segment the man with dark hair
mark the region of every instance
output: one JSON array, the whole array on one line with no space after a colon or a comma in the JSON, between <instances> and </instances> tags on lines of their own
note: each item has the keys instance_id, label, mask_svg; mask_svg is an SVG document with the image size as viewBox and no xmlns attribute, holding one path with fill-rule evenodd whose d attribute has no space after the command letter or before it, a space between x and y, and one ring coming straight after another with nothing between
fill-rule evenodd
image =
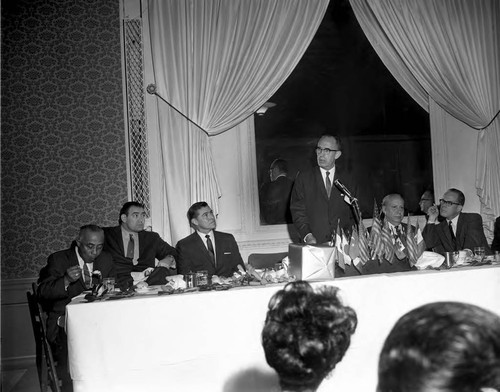
<instances>
[{"instance_id":1,"label":"man with dark hair","mask_svg":"<svg viewBox=\"0 0 500 392\"><path fill-rule=\"evenodd\" d=\"M103 228L106 235L104 249L112 255L116 267L117 281L117 286L123 289L129 288L134 283L133 273L143 273L147 268L162 267L165 269L160 270L161 274L155 274L159 279L175 273L175 258L177 254L176 250L161 238L158 233L144 230L146 215L143 204L133 201L124 204L120 210L119 219L119 226ZM155 281L147 281L151 284L159 284L165 282Z\"/></svg>"},{"instance_id":2,"label":"man with dark hair","mask_svg":"<svg viewBox=\"0 0 500 392\"><path fill-rule=\"evenodd\" d=\"M334 184L335 180L340 180L351 192L355 194L354 190L341 176L334 162L342 155L340 138L332 135L324 135L319 139L316 149L317 162L318 166L298 174L293 189L291 199L291 211L294 223L301 237L302 241L308 244L325 243L330 241L339 221L342 228L350 231L355 222L353 210L346 201L347 199Z\"/></svg>"},{"instance_id":3,"label":"man with dark hair","mask_svg":"<svg viewBox=\"0 0 500 392\"><path fill-rule=\"evenodd\" d=\"M466 249L472 250L476 247L484 247L486 255L492 253L486 239L483 228L481 215L474 213L463 213L462 211L465 201L465 196L459 189L451 188L445 192L440 202L439 211L437 206L431 206L428 211L429 218L428 222L423 231L423 235L426 245L434 251L441 254ZM439 213L445 219L441 222L437 221Z\"/></svg>"},{"instance_id":4,"label":"man with dark hair","mask_svg":"<svg viewBox=\"0 0 500 392\"><path fill-rule=\"evenodd\" d=\"M103 229L96 225L81 226L78 236L69 249L53 253L48 257L47 264L40 272L38 292L42 305L48 316L46 321L47 329L47 338L51 345L58 364L59 375L63 378L63 386L65 390L71 390L71 380L68 373L67 364L67 339L64 330L64 318L66 305L75 297L99 282L100 278L115 277L115 269L111 255L103 251L104 239Z\"/></svg>"},{"instance_id":5,"label":"man with dark hair","mask_svg":"<svg viewBox=\"0 0 500 392\"><path fill-rule=\"evenodd\" d=\"M187 215L189 221L195 232L188 236L178 242L176 247L179 256L177 266L180 274L185 274L205 270L207 271L209 276L214 275L228 277L238 270L238 265L244 266L237 244L232 234L215 231L216 225L216 219L211 208L206 202L202 201L193 204L189 209Z\"/></svg>"},{"instance_id":6,"label":"man with dark hair","mask_svg":"<svg viewBox=\"0 0 500 392\"><path fill-rule=\"evenodd\" d=\"M293 185L293 181L287 177L288 169L288 165L286 161L282 159L276 159L271 163L269 172L270 176L270 182L265 183L262 187L260 194L260 204L263 222L266 224L279 224L292 223L292 219L290 209L290 198Z\"/></svg>"}]
</instances>

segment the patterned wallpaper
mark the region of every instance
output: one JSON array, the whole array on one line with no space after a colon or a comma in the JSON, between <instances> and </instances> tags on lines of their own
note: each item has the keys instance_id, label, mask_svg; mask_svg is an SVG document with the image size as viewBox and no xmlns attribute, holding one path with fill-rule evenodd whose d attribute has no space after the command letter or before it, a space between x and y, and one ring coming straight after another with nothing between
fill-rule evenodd
<instances>
[{"instance_id":1,"label":"patterned wallpaper","mask_svg":"<svg viewBox=\"0 0 500 392\"><path fill-rule=\"evenodd\" d=\"M104 225L116 225L119 208L127 199L127 172L126 167L121 64L119 0L92 0L78 1L56 0L16 0L2 3L2 84L1 209L1 278L6 279L35 277L51 252L67 248L82 224L93 223Z\"/></svg>"}]
</instances>

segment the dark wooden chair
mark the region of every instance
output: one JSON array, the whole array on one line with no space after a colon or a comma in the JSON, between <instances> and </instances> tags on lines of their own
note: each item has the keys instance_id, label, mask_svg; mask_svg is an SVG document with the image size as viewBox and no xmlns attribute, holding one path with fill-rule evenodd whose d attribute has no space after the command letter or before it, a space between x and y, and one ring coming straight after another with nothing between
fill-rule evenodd
<instances>
[{"instance_id":1,"label":"dark wooden chair","mask_svg":"<svg viewBox=\"0 0 500 392\"><path fill-rule=\"evenodd\" d=\"M28 291L27 296L28 303L33 329L36 346L36 362L39 379L40 389L43 392L47 392L49 387L52 392L61 392L61 383L57 374L56 366L51 348L46 336L46 315L42 308L38 299L36 282L32 284L32 292Z\"/></svg>"},{"instance_id":2,"label":"dark wooden chair","mask_svg":"<svg viewBox=\"0 0 500 392\"><path fill-rule=\"evenodd\" d=\"M255 268L255 269L274 268L275 264L281 262L283 258L287 256L289 252L280 252L278 253L258 253L250 254L248 260L248 264Z\"/></svg>"}]
</instances>

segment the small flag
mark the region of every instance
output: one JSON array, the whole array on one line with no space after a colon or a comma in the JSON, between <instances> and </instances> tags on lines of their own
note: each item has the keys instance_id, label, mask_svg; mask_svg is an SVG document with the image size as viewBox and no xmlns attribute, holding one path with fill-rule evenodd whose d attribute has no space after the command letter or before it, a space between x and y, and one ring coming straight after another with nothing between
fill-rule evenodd
<instances>
[{"instance_id":1,"label":"small flag","mask_svg":"<svg viewBox=\"0 0 500 392\"><path fill-rule=\"evenodd\" d=\"M341 234L342 239L341 246L342 252L343 250L345 264L350 265L351 265L351 258L349 255L349 242L346 235L343 230L342 228L341 231L342 236Z\"/></svg>"},{"instance_id":2,"label":"small flag","mask_svg":"<svg viewBox=\"0 0 500 392\"><path fill-rule=\"evenodd\" d=\"M335 246L337 253L337 262L340 268L345 271L345 266L344 253L342 247L342 239L340 225L340 219L339 219L337 224L337 228L335 236Z\"/></svg>"},{"instance_id":3,"label":"small flag","mask_svg":"<svg viewBox=\"0 0 500 392\"><path fill-rule=\"evenodd\" d=\"M366 230L362 221L361 222L360 220L358 229L359 245L360 259L363 264L367 263L370 259L370 252Z\"/></svg>"},{"instance_id":4,"label":"small flag","mask_svg":"<svg viewBox=\"0 0 500 392\"><path fill-rule=\"evenodd\" d=\"M406 231L406 242L409 262L412 267L416 264L418 258L417 251L417 245L415 240L415 236L413 233L413 228L411 224L410 217L408 214L407 228Z\"/></svg>"},{"instance_id":5,"label":"small flag","mask_svg":"<svg viewBox=\"0 0 500 392\"><path fill-rule=\"evenodd\" d=\"M382 225L379 217L374 217L372 226L370 234L370 244L372 259L378 259L380 263L382 263L384 254L384 247L381 234L382 230Z\"/></svg>"},{"instance_id":6,"label":"small flag","mask_svg":"<svg viewBox=\"0 0 500 392\"><path fill-rule=\"evenodd\" d=\"M353 261L352 263L353 265L360 274L363 274L363 267L364 263L361 261L360 257L356 257Z\"/></svg>"},{"instance_id":7,"label":"small flag","mask_svg":"<svg viewBox=\"0 0 500 392\"><path fill-rule=\"evenodd\" d=\"M349 245L349 249L348 254L350 258L354 261L354 259L359 258L360 253L359 248L359 240L358 231L355 226L353 228Z\"/></svg>"}]
</instances>

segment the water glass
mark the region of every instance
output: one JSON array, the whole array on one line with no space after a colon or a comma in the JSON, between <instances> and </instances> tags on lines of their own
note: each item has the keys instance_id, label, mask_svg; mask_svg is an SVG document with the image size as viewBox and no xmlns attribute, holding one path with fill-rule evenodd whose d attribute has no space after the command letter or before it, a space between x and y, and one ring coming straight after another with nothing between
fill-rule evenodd
<instances>
[{"instance_id":1,"label":"water glass","mask_svg":"<svg viewBox=\"0 0 500 392\"><path fill-rule=\"evenodd\" d=\"M208 271L206 270L201 270L196 272L196 285L199 286L207 286L208 284Z\"/></svg>"},{"instance_id":2,"label":"water glass","mask_svg":"<svg viewBox=\"0 0 500 392\"><path fill-rule=\"evenodd\" d=\"M485 247L480 246L478 247L474 247L473 252L474 250L474 254L476 257L477 258L481 260L484 258L485 254Z\"/></svg>"},{"instance_id":3,"label":"water glass","mask_svg":"<svg viewBox=\"0 0 500 392\"><path fill-rule=\"evenodd\" d=\"M107 278L103 278L102 281L104 289L107 289L108 292L114 292L115 288L115 278L109 277Z\"/></svg>"}]
</instances>

